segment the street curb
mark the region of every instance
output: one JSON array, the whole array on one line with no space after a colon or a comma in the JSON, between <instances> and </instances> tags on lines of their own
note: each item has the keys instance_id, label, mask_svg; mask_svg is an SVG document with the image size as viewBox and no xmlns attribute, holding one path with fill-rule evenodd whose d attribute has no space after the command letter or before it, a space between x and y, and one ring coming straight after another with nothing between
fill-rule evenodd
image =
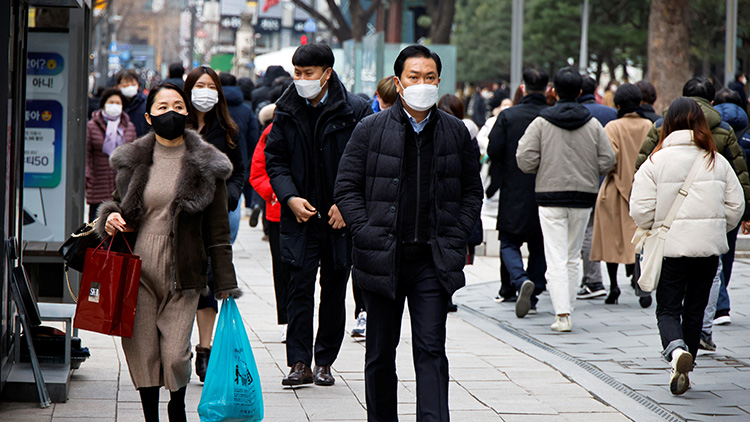
<instances>
[{"instance_id":1,"label":"street curb","mask_svg":"<svg viewBox=\"0 0 750 422\"><path fill-rule=\"evenodd\" d=\"M550 366L561 373L568 379L584 388L597 399L621 412L625 416L635 421L642 422L653 421L684 422L685 420L647 397L631 389L589 363L571 356L552 347L502 322L460 302L460 298L453 298L459 306L458 315L468 323L524 353Z\"/></svg>"}]
</instances>

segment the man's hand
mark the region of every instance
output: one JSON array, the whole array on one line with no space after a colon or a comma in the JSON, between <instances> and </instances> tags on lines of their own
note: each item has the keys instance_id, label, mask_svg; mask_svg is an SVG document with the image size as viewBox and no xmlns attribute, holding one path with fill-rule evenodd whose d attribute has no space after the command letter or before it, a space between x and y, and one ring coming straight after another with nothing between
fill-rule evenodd
<instances>
[{"instance_id":1,"label":"man's hand","mask_svg":"<svg viewBox=\"0 0 750 422\"><path fill-rule=\"evenodd\" d=\"M130 228L122 217L120 213L110 213L107 219L105 226L105 230L107 234L111 236L115 234L116 231L125 232L131 232L135 229Z\"/></svg>"},{"instance_id":2,"label":"man's hand","mask_svg":"<svg viewBox=\"0 0 750 422\"><path fill-rule=\"evenodd\" d=\"M741 224L741 230L744 235L750 234L750 220L746 221L742 221Z\"/></svg>"},{"instance_id":3,"label":"man's hand","mask_svg":"<svg viewBox=\"0 0 750 422\"><path fill-rule=\"evenodd\" d=\"M298 223L304 223L308 221L310 217L316 215L317 211L306 199L299 197L294 197L288 200L288 205L289 207L295 215Z\"/></svg>"},{"instance_id":4,"label":"man's hand","mask_svg":"<svg viewBox=\"0 0 750 422\"><path fill-rule=\"evenodd\" d=\"M340 229L346 227L346 223L341 215L339 210L335 204L329 209L328 215L330 219L328 223L332 226L333 229Z\"/></svg>"}]
</instances>

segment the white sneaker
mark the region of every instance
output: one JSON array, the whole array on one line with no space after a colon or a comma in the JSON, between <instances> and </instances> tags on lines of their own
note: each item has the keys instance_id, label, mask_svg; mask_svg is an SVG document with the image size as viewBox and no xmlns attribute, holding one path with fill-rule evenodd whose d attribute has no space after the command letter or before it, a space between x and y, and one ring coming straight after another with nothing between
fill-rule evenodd
<instances>
[{"instance_id":1,"label":"white sneaker","mask_svg":"<svg viewBox=\"0 0 750 422\"><path fill-rule=\"evenodd\" d=\"M572 331L572 322L570 316L563 316L565 317L556 316L556 320L551 326L551 330L558 332L568 332Z\"/></svg>"},{"instance_id":2,"label":"white sneaker","mask_svg":"<svg viewBox=\"0 0 750 422\"><path fill-rule=\"evenodd\" d=\"M286 343L287 329L287 324L282 324L281 337L281 343Z\"/></svg>"},{"instance_id":3,"label":"white sneaker","mask_svg":"<svg viewBox=\"0 0 750 422\"><path fill-rule=\"evenodd\" d=\"M367 316L367 312L363 311L359 313L356 327L352 329L351 336L354 337L365 337L366 332Z\"/></svg>"},{"instance_id":4,"label":"white sneaker","mask_svg":"<svg viewBox=\"0 0 750 422\"><path fill-rule=\"evenodd\" d=\"M673 395L679 395L685 393L690 388L690 384L688 374L692 368L693 360L692 355L688 352L680 348L677 348L672 353L672 361L671 359L672 372L670 378L670 390Z\"/></svg>"},{"instance_id":5,"label":"white sneaker","mask_svg":"<svg viewBox=\"0 0 750 422\"><path fill-rule=\"evenodd\" d=\"M727 325L731 324L731 317L727 314L728 315L723 315L718 317L713 320L713 324L716 325Z\"/></svg>"}]
</instances>

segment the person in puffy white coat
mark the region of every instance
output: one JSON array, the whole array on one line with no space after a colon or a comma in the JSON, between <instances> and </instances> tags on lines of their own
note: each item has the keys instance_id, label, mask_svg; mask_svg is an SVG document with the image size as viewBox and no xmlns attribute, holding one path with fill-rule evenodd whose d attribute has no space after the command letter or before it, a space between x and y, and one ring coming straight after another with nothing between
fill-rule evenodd
<instances>
[{"instance_id":1,"label":"person in puffy white coat","mask_svg":"<svg viewBox=\"0 0 750 422\"><path fill-rule=\"evenodd\" d=\"M688 373L691 369L698 350L703 316L720 255L728 251L726 232L737 226L744 211L744 197L739 181L729 163L717 150L700 106L693 99L681 97L671 104L664 119L660 140L650 157L635 175L630 201L630 213L639 228L651 229L662 225L696 158L701 154L706 162L699 170L673 222L665 240L663 265L656 293L656 315L663 348L662 356L672 365L670 389L673 394L683 394L689 387Z\"/></svg>"}]
</instances>

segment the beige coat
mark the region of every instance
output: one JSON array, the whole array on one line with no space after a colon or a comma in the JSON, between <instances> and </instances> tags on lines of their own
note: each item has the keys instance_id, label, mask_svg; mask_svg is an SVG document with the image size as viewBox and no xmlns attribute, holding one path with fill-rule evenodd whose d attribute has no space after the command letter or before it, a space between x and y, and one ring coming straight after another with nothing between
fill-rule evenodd
<instances>
[{"instance_id":1,"label":"beige coat","mask_svg":"<svg viewBox=\"0 0 750 422\"><path fill-rule=\"evenodd\" d=\"M629 202L635 170L635 163L640 148L652 124L650 120L641 117L634 112L607 124L605 130L616 156L616 163L601 185L597 199L594 216L594 230L591 251L591 260L613 263L631 264L635 262L635 252L631 240L636 230L636 225L629 213Z\"/></svg>"}]
</instances>

